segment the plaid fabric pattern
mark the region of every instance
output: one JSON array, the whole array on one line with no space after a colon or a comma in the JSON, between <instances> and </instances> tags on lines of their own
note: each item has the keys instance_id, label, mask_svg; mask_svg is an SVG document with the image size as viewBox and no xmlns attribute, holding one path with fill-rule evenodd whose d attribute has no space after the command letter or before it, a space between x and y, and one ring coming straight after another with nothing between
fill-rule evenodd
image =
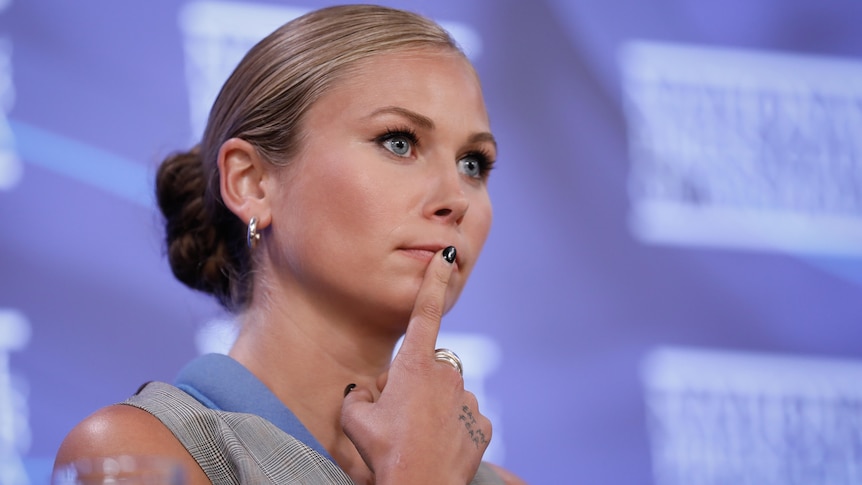
<instances>
[{"instance_id":1,"label":"plaid fabric pattern","mask_svg":"<svg viewBox=\"0 0 862 485\"><path fill-rule=\"evenodd\" d=\"M353 485L352 480L334 463L261 417L252 414L228 412L209 409L181 390L167 383L151 382L138 393L122 403L136 407L153 414L174 434L195 459L211 481L215 484L264 484ZM502 481L484 462L470 485L503 485Z\"/></svg>"},{"instance_id":2,"label":"plaid fabric pattern","mask_svg":"<svg viewBox=\"0 0 862 485\"><path fill-rule=\"evenodd\" d=\"M171 385L158 382L153 382L123 403L145 410L152 414L168 427L195 459L214 484L336 484L353 485L352 480L334 463L262 418L251 414L225 412L209 409L187 394Z\"/></svg>"}]
</instances>

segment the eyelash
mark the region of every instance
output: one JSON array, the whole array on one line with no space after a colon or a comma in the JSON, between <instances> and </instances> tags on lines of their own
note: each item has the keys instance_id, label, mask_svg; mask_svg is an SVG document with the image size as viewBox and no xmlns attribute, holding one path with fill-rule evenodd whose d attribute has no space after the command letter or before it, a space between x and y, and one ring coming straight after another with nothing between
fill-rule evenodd
<instances>
[{"instance_id":1,"label":"eyelash","mask_svg":"<svg viewBox=\"0 0 862 485\"><path fill-rule=\"evenodd\" d=\"M411 143L411 150L420 146L420 141L418 136L412 128L406 126L397 128L387 128L383 134L375 138L375 142L380 145L392 139L401 137L407 140ZM494 161L486 150L482 149L478 149L467 152L459 158L459 161L468 158L473 158L480 164L478 179L484 180L488 178L490 172L494 167Z\"/></svg>"},{"instance_id":2,"label":"eyelash","mask_svg":"<svg viewBox=\"0 0 862 485\"><path fill-rule=\"evenodd\" d=\"M482 149L479 149L468 152L459 159L472 158L476 159L480 165L478 178L483 180L487 179L491 171L494 167L494 161L486 150Z\"/></svg>"},{"instance_id":3,"label":"eyelash","mask_svg":"<svg viewBox=\"0 0 862 485\"><path fill-rule=\"evenodd\" d=\"M375 140L378 144L382 144L392 139L401 137L407 139L413 147L419 147L419 139L415 131L408 127L402 127L400 128L387 128L385 133L377 137Z\"/></svg>"}]
</instances>

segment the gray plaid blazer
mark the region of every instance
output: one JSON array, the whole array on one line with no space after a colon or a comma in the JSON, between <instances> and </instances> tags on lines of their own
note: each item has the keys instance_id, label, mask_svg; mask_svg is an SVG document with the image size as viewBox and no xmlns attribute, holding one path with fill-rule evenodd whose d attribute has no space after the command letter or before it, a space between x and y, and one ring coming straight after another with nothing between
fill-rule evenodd
<instances>
[{"instance_id":1,"label":"gray plaid blazer","mask_svg":"<svg viewBox=\"0 0 862 485\"><path fill-rule=\"evenodd\" d=\"M252 414L228 412L209 409L191 396L174 386L159 382L148 383L139 393L122 403L148 411L169 428L199 464L213 484L336 484L353 485L352 480L333 462L263 418ZM470 485L503 485L502 479L483 462Z\"/></svg>"}]
</instances>

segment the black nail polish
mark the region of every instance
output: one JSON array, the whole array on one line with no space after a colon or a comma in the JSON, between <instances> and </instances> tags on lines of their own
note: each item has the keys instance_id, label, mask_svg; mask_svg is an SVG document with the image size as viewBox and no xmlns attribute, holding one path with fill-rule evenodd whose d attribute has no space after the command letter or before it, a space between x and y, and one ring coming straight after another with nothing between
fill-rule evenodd
<instances>
[{"instance_id":1,"label":"black nail polish","mask_svg":"<svg viewBox=\"0 0 862 485\"><path fill-rule=\"evenodd\" d=\"M454 262L456 257L456 248L453 246L449 246L443 250L442 255L445 260L450 264Z\"/></svg>"},{"instance_id":2,"label":"black nail polish","mask_svg":"<svg viewBox=\"0 0 862 485\"><path fill-rule=\"evenodd\" d=\"M346 397L352 390L356 388L356 384L354 383L352 383L347 385L344 392L344 396Z\"/></svg>"}]
</instances>

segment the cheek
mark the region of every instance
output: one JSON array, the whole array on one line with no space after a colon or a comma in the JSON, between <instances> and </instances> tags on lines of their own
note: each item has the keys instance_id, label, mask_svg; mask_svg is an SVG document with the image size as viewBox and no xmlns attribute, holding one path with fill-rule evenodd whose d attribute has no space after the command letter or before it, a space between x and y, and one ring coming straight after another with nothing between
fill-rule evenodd
<instances>
[{"instance_id":1,"label":"cheek","mask_svg":"<svg viewBox=\"0 0 862 485\"><path fill-rule=\"evenodd\" d=\"M478 201L473 202L470 209L472 218L467 234L468 241L471 253L471 264L460 273L460 277L456 284L450 286L447 292L445 308L447 312L454 305L458 298L475 266L484 244L490 231L493 215L492 207L488 198L484 197Z\"/></svg>"},{"instance_id":2,"label":"cheek","mask_svg":"<svg viewBox=\"0 0 862 485\"><path fill-rule=\"evenodd\" d=\"M347 154L342 157L325 159L308 171L304 191L300 196L302 200L298 202L306 214L314 214L307 222L314 228L314 233L325 234L335 230L344 240L361 241L375 240L378 236L374 229L387 222L392 223L391 219L399 214L389 214L397 207L403 211L404 201L399 199L399 192L393 188L400 185L386 171L377 169L372 161Z\"/></svg>"},{"instance_id":3,"label":"cheek","mask_svg":"<svg viewBox=\"0 0 862 485\"><path fill-rule=\"evenodd\" d=\"M388 219L387 213L395 207L402 207L397 202L390 185L382 178L362 170L344 171L331 177L325 190L326 196L326 202L330 207L328 216L332 219L326 223L331 226L339 226L352 229L351 231L362 232L373 231L373 227ZM331 224L334 219L339 224Z\"/></svg>"},{"instance_id":4,"label":"cheek","mask_svg":"<svg viewBox=\"0 0 862 485\"><path fill-rule=\"evenodd\" d=\"M477 255L483 246L486 239L490 231L493 217L493 211L490 199L486 196L476 202L471 206L471 210L474 210L473 214L475 218L475 229L471 230L471 235L474 240L475 248Z\"/></svg>"}]
</instances>

